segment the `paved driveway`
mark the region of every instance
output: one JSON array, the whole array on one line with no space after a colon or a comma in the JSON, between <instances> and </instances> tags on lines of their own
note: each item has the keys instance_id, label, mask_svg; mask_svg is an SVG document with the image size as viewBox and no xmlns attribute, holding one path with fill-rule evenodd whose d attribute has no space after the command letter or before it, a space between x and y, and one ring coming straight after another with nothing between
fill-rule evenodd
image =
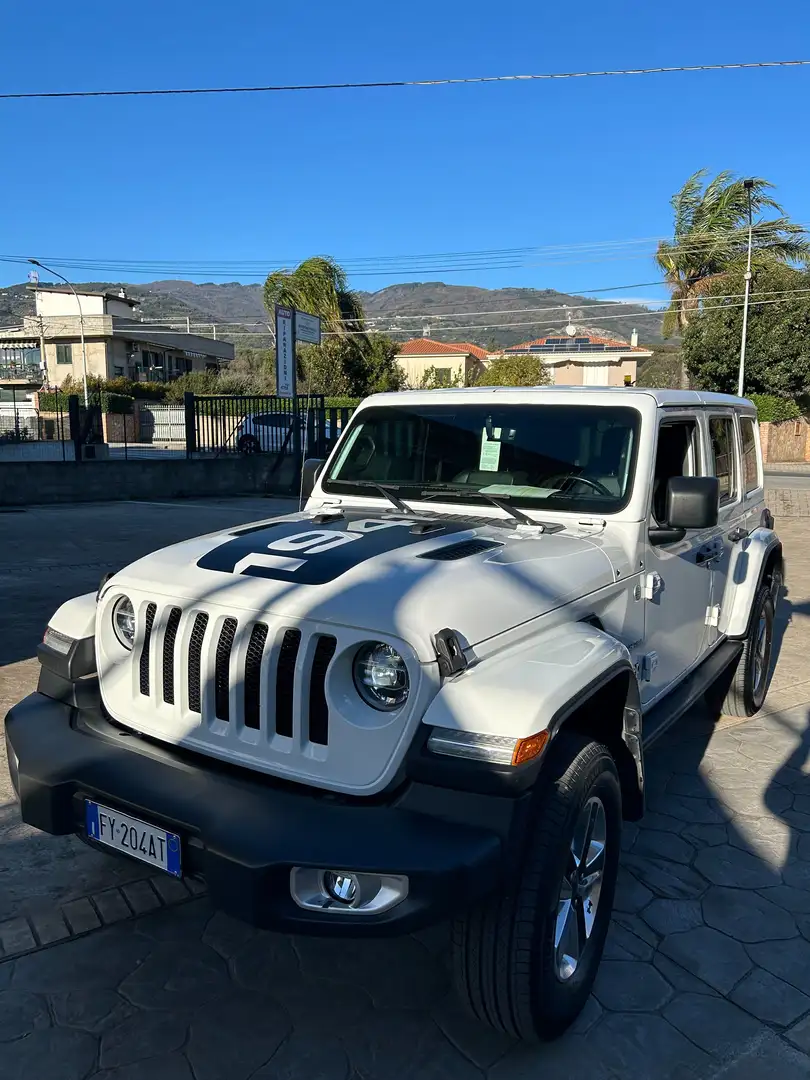
<instances>
[{"instance_id":1,"label":"paved driveway","mask_svg":"<svg viewBox=\"0 0 810 1080\"><path fill-rule=\"evenodd\" d=\"M204 896L191 896L183 885L102 858L71 839L41 837L20 826L8 798L0 849L0 1014L0 1076L125 1080L246 1080L250 1077L353 1080L402 1077L570 1080L697 1080L701 1078L807 1080L810 1068L810 972L810 551L808 522L779 523L788 555L788 593L779 610L781 651L767 708L755 721L713 723L697 709L649 755L649 811L641 827L627 826L616 911L594 996L574 1029L553 1045L526 1048L490 1032L465 1016L454 1003L447 966L447 927L392 941L344 943L258 932L212 912ZM12 699L31 682L30 633L49 614L63 587L74 593L88 555L81 544L69 550L76 581L52 570L51 587L22 588L19 573L0 588L1 693ZM216 527L218 514L240 522L257 516L254 504L238 508L137 508L139 544ZM84 509L31 512L41 538L31 537L31 553L60 551L58 536L73 544L64 525ZM117 525L121 508L103 509L111 559L130 543ZM20 639L9 630L24 625Z\"/></svg>"}]
</instances>

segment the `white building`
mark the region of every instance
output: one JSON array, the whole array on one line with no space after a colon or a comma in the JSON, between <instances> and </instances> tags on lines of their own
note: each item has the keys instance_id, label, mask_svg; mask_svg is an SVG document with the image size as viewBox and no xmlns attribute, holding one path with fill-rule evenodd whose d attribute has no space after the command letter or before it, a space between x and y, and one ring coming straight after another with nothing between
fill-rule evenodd
<instances>
[{"instance_id":1,"label":"white building","mask_svg":"<svg viewBox=\"0 0 810 1080\"><path fill-rule=\"evenodd\" d=\"M139 302L127 296L122 288L117 293L77 289L78 300L67 286L32 286L35 293L36 315L24 317L23 327L0 329L0 382L33 385L61 385L67 376L80 381L83 376L81 335L84 331L87 376L108 379L121 376L137 381L169 381L187 372L220 369L234 358L234 347L231 343L162 326L144 326L134 314Z\"/></svg>"}]
</instances>

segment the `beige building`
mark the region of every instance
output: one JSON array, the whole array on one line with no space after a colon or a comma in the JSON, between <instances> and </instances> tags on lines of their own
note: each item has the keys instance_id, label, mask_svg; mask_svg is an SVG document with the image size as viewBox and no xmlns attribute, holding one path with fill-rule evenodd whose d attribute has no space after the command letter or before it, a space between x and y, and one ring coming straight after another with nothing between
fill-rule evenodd
<instances>
[{"instance_id":1,"label":"beige building","mask_svg":"<svg viewBox=\"0 0 810 1080\"><path fill-rule=\"evenodd\" d=\"M629 343L569 328L573 333L565 332L540 338L509 347L500 354L490 354L490 360L497 355L527 353L539 355L549 369L552 383L558 385L622 386L636 383L638 361L649 358L653 352L638 346L636 332Z\"/></svg>"},{"instance_id":2,"label":"beige building","mask_svg":"<svg viewBox=\"0 0 810 1080\"><path fill-rule=\"evenodd\" d=\"M78 382L83 378L82 329L84 334L87 376L109 379L121 376L137 381L169 381L191 371L218 370L234 358L234 347L231 343L187 332L175 331L169 326L146 326L134 314L139 302L126 296L125 292L102 292L78 290L78 300L67 286L38 286L34 288L37 315L25 317L22 327L0 330L0 381L16 376L30 385L61 385L69 375Z\"/></svg>"},{"instance_id":3,"label":"beige building","mask_svg":"<svg viewBox=\"0 0 810 1080\"><path fill-rule=\"evenodd\" d=\"M454 343L445 343L426 338L417 338L404 342L399 348L397 359L405 374L407 386L413 389L423 386L425 377L430 369L435 369L436 385L457 386L470 386L487 365L487 351L481 347L470 342Z\"/></svg>"}]
</instances>

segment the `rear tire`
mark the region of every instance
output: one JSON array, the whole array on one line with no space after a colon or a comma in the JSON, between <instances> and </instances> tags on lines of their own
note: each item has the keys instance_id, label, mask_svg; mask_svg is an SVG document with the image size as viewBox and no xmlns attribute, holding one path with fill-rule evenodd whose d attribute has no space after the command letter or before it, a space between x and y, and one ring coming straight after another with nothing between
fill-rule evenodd
<instances>
[{"instance_id":1,"label":"rear tire","mask_svg":"<svg viewBox=\"0 0 810 1080\"><path fill-rule=\"evenodd\" d=\"M560 734L554 742L538 788L526 836L512 858L498 893L482 906L457 919L452 930L456 986L463 1001L477 1017L495 1029L524 1040L551 1039L562 1033L578 1015L592 990L609 925L619 859L622 821L621 792L616 766L607 748L585 736Z\"/></svg>"},{"instance_id":2,"label":"rear tire","mask_svg":"<svg viewBox=\"0 0 810 1080\"><path fill-rule=\"evenodd\" d=\"M761 709L767 695L773 640L774 618L774 602L771 589L768 585L762 585L756 597L752 612L749 630L742 653L735 667L729 685L729 672L725 673L726 692L720 711L724 714L734 717L746 718L754 715ZM715 689L713 701L717 702L719 695Z\"/></svg>"},{"instance_id":3,"label":"rear tire","mask_svg":"<svg viewBox=\"0 0 810 1080\"><path fill-rule=\"evenodd\" d=\"M260 445L258 439L252 435L244 435L238 439L238 449L240 453L247 455L258 453L260 449Z\"/></svg>"}]
</instances>

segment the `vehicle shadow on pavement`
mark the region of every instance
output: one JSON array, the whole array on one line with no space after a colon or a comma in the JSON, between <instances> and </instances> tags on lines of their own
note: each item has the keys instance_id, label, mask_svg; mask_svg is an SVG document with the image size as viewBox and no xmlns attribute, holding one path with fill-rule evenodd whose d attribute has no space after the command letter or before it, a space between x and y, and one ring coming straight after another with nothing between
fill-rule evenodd
<instances>
[{"instance_id":1,"label":"vehicle shadow on pavement","mask_svg":"<svg viewBox=\"0 0 810 1080\"><path fill-rule=\"evenodd\" d=\"M626 824L614 918L593 996L569 1032L552 1045L526 1046L493 1032L465 1014L452 995L447 924L401 938L347 941L259 931L213 911L203 898L0 964L0 1038L11 1075L67 1080L121 1068L120 1077L150 1076L155 1080L267 1080L280 1077L333 1080L387 1080L398 1077L516 1080L706 1080L740 1057L723 1075L729 1080L752 1080L778 1073L781 1080L807 1080L810 1059L800 1060L782 1034L810 1051L810 743L807 710L730 724L700 705L659 741L647 757L648 814L640 824ZM216 599L218 586L198 602ZM410 590L403 570L403 596Z\"/></svg>"}]
</instances>

